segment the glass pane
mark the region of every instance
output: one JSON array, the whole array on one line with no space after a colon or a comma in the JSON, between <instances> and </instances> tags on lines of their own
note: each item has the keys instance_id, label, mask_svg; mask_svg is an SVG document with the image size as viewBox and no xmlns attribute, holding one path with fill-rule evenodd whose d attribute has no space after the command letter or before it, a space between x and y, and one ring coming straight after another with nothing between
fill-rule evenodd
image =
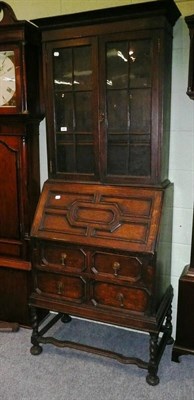
<instances>
[{"instance_id":1,"label":"glass pane","mask_svg":"<svg viewBox=\"0 0 194 400\"><path fill-rule=\"evenodd\" d=\"M73 53L74 55L74 84L75 90L83 90L81 89L87 90L91 88L92 82L92 76L91 55L91 51L90 46L81 46L83 47L79 47L75 48Z\"/></svg>"},{"instance_id":2,"label":"glass pane","mask_svg":"<svg viewBox=\"0 0 194 400\"><path fill-rule=\"evenodd\" d=\"M92 50L91 45L79 46L57 49L53 53L54 82L55 98L54 110L55 114L54 118L55 124L57 160L57 171L63 173L94 173L94 145L92 127L92 108L93 96L92 55Z\"/></svg>"},{"instance_id":3,"label":"glass pane","mask_svg":"<svg viewBox=\"0 0 194 400\"><path fill-rule=\"evenodd\" d=\"M108 147L108 158L107 163L108 167L107 170L108 174L113 175L127 175L128 173L128 156L129 152L128 147L124 145L114 144L109 144Z\"/></svg>"},{"instance_id":4,"label":"glass pane","mask_svg":"<svg viewBox=\"0 0 194 400\"><path fill-rule=\"evenodd\" d=\"M151 85L151 45L150 40L137 40L135 41L130 41L129 55L130 67L130 87L147 87Z\"/></svg>"},{"instance_id":5,"label":"glass pane","mask_svg":"<svg viewBox=\"0 0 194 400\"><path fill-rule=\"evenodd\" d=\"M115 42L107 45L107 86L109 89L113 88L127 88L128 86L128 42Z\"/></svg>"},{"instance_id":6,"label":"glass pane","mask_svg":"<svg viewBox=\"0 0 194 400\"><path fill-rule=\"evenodd\" d=\"M65 144L73 144L74 142L74 135L73 133L67 134L66 134L61 133L57 134L57 139L58 145Z\"/></svg>"},{"instance_id":7,"label":"glass pane","mask_svg":"<svg viewBox=\"0 0 194 400\"><path fill-rule=\"evenodd\" d=\"M5 106L15 107L16 105L16 84L15 57L15 52L12 50L5 50L1 50L0 53L0 73L1 71L0 78L0 106Z\"/></svg>"},{"instance_id":8,"label":"glass pane","mask_svg":"<svg viewBox=\"0 0 194 400\"><path fill-rule=\"evenodd\" d=\"M150 133L151 127L151 90L149 89L134 89L130 91L130 131L133 132L137 131L138 132Z\"/></svg>"},{"instance_id":9,"label":"glass pane","mask_svg":"<svg viewBox=\"0 0 194 400\"><path fill-rule=\"evenodd\" d=\"M53 59L54 79L55 89L58 90L69 90L69 87L72 87L73 80L72 67L72 49L70 48L66 48L62 49L56 49L53 53Z\"/></svg>"},{"instance_id":10,"label":"glass pane","mask_svg":"<svg viewBox=\"0 0 194 400\"><path fill-rule=\"evenodd\" d=\"M138 145L134 146L130 146L130 154L129 161L130 159L129 170L131 175L136 176L149 176L151 171L150 156L150 146Z\"/></svg>"},{"instance_id":11,"label":"glass pane","mask_svg":"<svg viewBox=\"0 0 194 400\"><path fill-rule=\"evenodd\" d=\"M74 145L58 145L57 148L57 168L58 172L74 172Z\"/></svg>"},{"instance_id":12,"label":"glass pane","mask_svg":"<svg viewBox=\"0 0 194 400\"><path fill-rule=\"evenodd\" d=\"M75 95L75 127L76 131L82 131L91 132L92 128L92 97L90 92L76 92Z\"/></svg>"},{"instance_id":13,"label":"glass pane","mask_svg":"<svg viewBox=\"0 0 194 400\"><path fill-rule=\"evenodd\" d=\"M60 92L55 94L55 117L56 131L59 132L64 132L69 130L73 131L73 100L72 93L68 93L66 92L60 93Z\"/></svg>"},{"instance_id":14,"label":"glass pane","mask_svg":"<svg viewBox=\"0 0 194 400\"><path fill-rule=\"evenodd\" d=\"M107 107L108 129L111 130L121 130L119 131L127 130L129 126L129 98L128 91L126 90L117 90L115 91L108 91L107 94Z\"/></svg>"},{"instance_id":15,"label":"glass pane","mask_svg":"<svg viewBox=\"0 0 194 400\"><path fill-rule=\"evenodd\" d=\"M77 168L77 172L80 173L92 173L94 170L94 156L93 145L87 144L83 145L77 145L76 150Z\"/></svg>"},{"instance_id":16,"label":"glass pane","mask_svg":"<svg viewBox=\"0 0 194 400\"><path fill-rule=\"evenodd\" d=\"M130 145L126 143L121 143L114 144L116 143L109 142L108 149L107 173L111 175L120 175L143 176L150 176L150 147L143 145Z\"/></svg>"},{"instance_id":17,"label":"glass pane","mask_svg":"<svg viewBox=\"0 0 194 400\"><path fill-rule=\"evenodd\" d=\"M151 161L150 139L151 135L151 99L152 49L151 40L144 40L125 40L117 42L111 42L107 43L106 52L106 80L107 112L108 129L107 132L107 172L109 175L140 176L146 176L150 175Z\"/></svg>"},{"instance_id":18,"label":"glass pane","mask_svg":"<svg viewBox=\"0 0 194 400\"><path fill-rule=\"evenodd\" d=\"M58 146L57 153L57 169L59 172L66 173L93 173L94 169L94 156L93 145L87 145L77 145L76 148L76 162L77 164L75 169L75 161L74 146L72 145L68 145Z\"/></svg>"}]
</instances>

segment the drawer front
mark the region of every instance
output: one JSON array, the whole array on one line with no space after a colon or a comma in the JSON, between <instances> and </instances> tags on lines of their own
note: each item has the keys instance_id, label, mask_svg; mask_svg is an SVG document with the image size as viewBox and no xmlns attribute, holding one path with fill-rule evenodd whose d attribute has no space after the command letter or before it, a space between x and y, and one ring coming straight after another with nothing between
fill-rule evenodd
<instances>
[{"instance_id":1,"label":"drawer front","mask_svg":"<svg viewBox=\"0 0 194 400\"><path fill-rule=\"evenodd\" d=\"M116 308L120 310L127 310L139 312L144 312L148 309L149 303L149 293L145 289L132 287L123 286L100 282L93 282L91 289L91 300L93 305L97 307L100 306L104 306Z\"/></svg>"},{"instance_id":2,"label":"drawer front","mask_svg":"<svg viewBox=\"0 0 194 400\"><path fill-rule=\"evenodd\" d=\"M69 247L67 246L54 245L49 243L44 244L41 249L41 265L44 266L54 266L68 271L79 272L84 271L86 267L86 257L85 253L82 249Z\"/></svg>"},{"instance_id":3,"label":"drawer front","mask_svg":"<svg viewBox=\"0 0 194 400\"><path fill-rule=\"evenodd\" d=\"M38 270L36 277L36 289L35 289L37 293L43 295L63 298L64 300L76 302L81 303L85 302L86 298L86 281L81 277L74 277L57 274L49 273L45 273Z\"/></svg>"},{"instance_id":4,"label":"drawer front","mask_svg":"<svg viewBox=\"0 0 194 400\"><path fill-rule=\"evenodd\" d=\"M142 267L142 262L136 257L120 255L115 254L107 253L96 252L92 257L92 265L91 269L94 274L99 274L105 277L116 277L116 278L128 280L132 282L138 281L141 277Z\"/></svg>"}]
</instances>

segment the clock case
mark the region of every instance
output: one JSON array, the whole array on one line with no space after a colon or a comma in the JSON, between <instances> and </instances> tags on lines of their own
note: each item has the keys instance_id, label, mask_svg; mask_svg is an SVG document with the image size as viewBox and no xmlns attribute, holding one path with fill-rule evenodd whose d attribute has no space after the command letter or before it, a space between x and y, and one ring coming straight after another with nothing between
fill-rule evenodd
<instances>
[{"instance_id":1,"label":"clock case","mask_svg":"<svg viewBox=\"0 0 194 400\"><path fill-rule=\"evenodd\" d=\"M0 320L11 322L17 322L23 325L30 325L28 299L31 288L31 270L29 233L33 217L38 200L40 191L39 156L39 124L42 118L41 103L39 95L39 89L41 80L39 75L40 39L38 28L32 23L25 21L18 21L10 6L0 1L0 9L3 17L0 23L0 51L9 49L14 51L16 55L16 73L17 77L16 88L16 107L0 107L0 209Z\"/></svg>"},{"instance_id":2,"label":"clock case","mask_svg":"<svg viewBox=\"0 0 194 400\"><path fill-rule=\"evenodd\" d=\"M39 98L40 92L36 77L39 75L39 62L40 56L39 52L40 34L38 27L34 24L28 21L18 21L12 9L4 2L0 2L0 8L3 12L3 17L0 23L0 51L9 50L13 50L15 55L16 79L16 107L0 107L0 115L8 114L36 115L41 114L40 103Z\"/></svg>"}]
</instances>

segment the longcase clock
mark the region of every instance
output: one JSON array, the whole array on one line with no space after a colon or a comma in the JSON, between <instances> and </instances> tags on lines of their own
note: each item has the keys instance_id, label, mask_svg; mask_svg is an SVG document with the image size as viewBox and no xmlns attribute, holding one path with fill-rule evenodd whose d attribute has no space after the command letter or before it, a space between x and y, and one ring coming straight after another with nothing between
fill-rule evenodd
<instances>
[{"instance_id":1,"label":"longcase clock","mask_svg":"<svg viewBox=\"0 0 194 400\"><path fill-rule=\"evenodd\" d=\"M11 7L4 2L0 1L1 18L0 27L0 283L0 320L14 321L24 325L29 325L28 298L31 281L31 266L29 250L29 231L40 191L39 174L39 123L42 118L39 96L39 29L33 24L26 21L18 21Z\"/></svg>"}]
</instances>

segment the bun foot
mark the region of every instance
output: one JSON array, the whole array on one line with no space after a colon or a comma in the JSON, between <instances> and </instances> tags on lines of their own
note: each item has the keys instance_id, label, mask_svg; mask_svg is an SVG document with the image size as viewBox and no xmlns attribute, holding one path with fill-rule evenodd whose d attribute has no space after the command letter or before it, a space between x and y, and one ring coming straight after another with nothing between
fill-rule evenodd
<instances>
[{"instance_id":1,"label":"bun foot","mask_svg":"<svg viewBox=\"0 0 194 400\"><path fill-rule=\"evenodd\" d=\"M62 318L61 316L61 320L63 323L67 323L71 322L72 319L71 316L70 316L67 314L63 314Z\"/></svg>"},{"instance_id":2,"label":"bun foot","mask_svg":"<svg viewBox=\"0 0 194 400\"><path fill-rule=\"evenodd\" d=\"M41 346L37 345L33 345L30 350L30 353L33 355L39 355L42 351L43 350Z\"/></svg>"},{"instance_id":3,"label":"bun foot","mask_svg":"<svg viewBox=\"0 0 194 400\"><path fill-rule=\"evenodd\" d=\"M154 386L158 385L160 380L159 381L159 377L156 375L154 375L148 374L146 378L146 381L149 385Z\"/></svg>"}]
</instances>

